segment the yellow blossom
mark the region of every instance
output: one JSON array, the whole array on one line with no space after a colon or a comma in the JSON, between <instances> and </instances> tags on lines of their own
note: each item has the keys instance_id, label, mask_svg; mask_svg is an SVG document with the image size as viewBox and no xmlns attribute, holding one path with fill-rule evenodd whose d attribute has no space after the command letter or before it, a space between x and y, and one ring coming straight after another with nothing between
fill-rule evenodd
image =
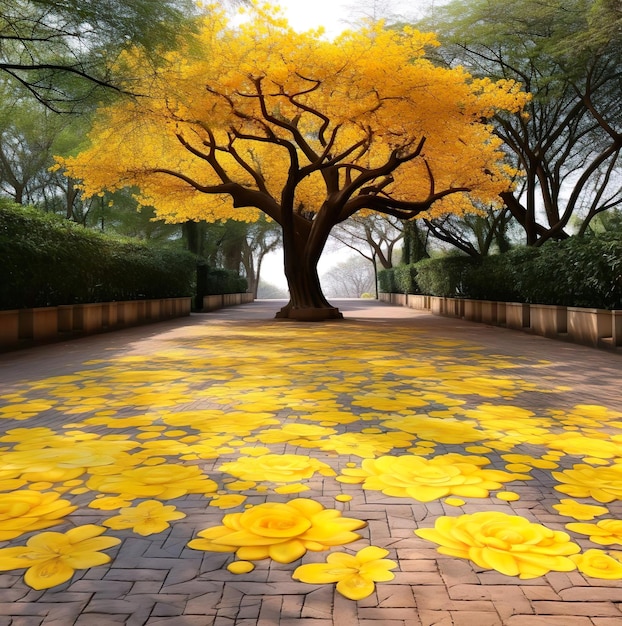
<instances>
[{"instance_id":1,"label":"yellow blossom","mask_svg":"<svg viewBox=\"0 0 622 626\"><path fill-rule=\"evenodd\" d=\"M608 512L607 508L600 506L579 503L571 499L562 499L559 504L552 506L562 515L584 521L593 519Z\"/></svg>"},{"instance_id":2,"label":"yellow blossom","mask_svg":"<svg viewBox=\"0 0 622 626\"><path fill-rule=\"evenodd\" d=\"M500 488L503 482L528 478L522 475L512 474L498 470L482 469L480 465L490 463L487 459L480 457L463 456L450 454L428 459L413 455L407 456L383 456L376 459L364 459L360 469L345 468L337 479L342 482L351 483L363 482L363 489L378 490L388 495L398 497L410 497L423 502L427 502L450 495L481 498L488 497L490 490Z\"/></svg>"},{"instance_id":3,"label":"yellow blossom","mask_svg":"<svg viewBox=\"0 0 622 626\"><path fill-rule=\"evenodd\" d=\"M332 509L326 509L318 502L303 498L297 498L285 503L265 503L251 507L242 513L227 514L222 520L223 525L206 529L198 533L199 539L191 540L188 545L193 549L223 552L235 552L239 559L252 561L269 558L282 563L290 563L305 554L307 550L320 551L329 547L349 543L360 537L352 531L367 525L364 521L343 517L339 511Z\"/></svg>"},{"instance_id":4,"label":"yellow blossom","mask_svg":"<svg viewBox=\"0 0 622 626\"><path fill-rule=\"evenodd\" d=\"M574 562L568 557L581 551L579 546L571 541L568 534L561 531L554 531L539 524L529 522L525 518L494 511L484 511L457 517L441 517L436 520L435 527L415 530L415 534L425 539L439 544L439 553L469 559L484 569L493 569L509 576L519 576L522 580L541 576L550 571L568 572L576 568Z\"/></svg>"},{"instance_id":5,"label":"yellow blossom","mask_svg":"<svg viewBox=\"0 0 622 626\"><path fill-rule=\"evenodd\" d=\"M622 544L622 520L609 519L599 520L596 524L578 523L570 523L566 524L566 528L572 531L580 533L585 535L589 535L590 541L601 545Z\"/></svg>"},{"instance_id":6,"label":"yellow blossom","mask_svg":"<svg viewBox=\"0 0 622 626\"><path fill-rule=\"evenodd\" d=\"M141 467L122 470L118 473L97 475L92 476L87 483L88 488L106 493L118 494L125 498L131 499L137 497L157 497L161 499L170 499L180 497L189 493L210 493L216 491L217 487L216 483L203 474L197 466L188 466L164 464L153 467Z\"/></svg>"},{"instance_id":7,"label":"yellow blossom","mask_svg":"<svg viewBox=\"0 0 622 626\"><path fill-rule=\"evenodd\" d=\"M311 478L317 471L325 476L332 476L336 474L329 465L311 457L291 454L269 454L258 457L240 457L235 461L222 464L219 469L243 480L259 480L275 482L297 482L301 480Z\"/></svg>"},{"instance_id":8,"label":"yellow blossom","mask_svg":"<svg viewBox=\"0 0 622 626\"><path fill-rule=\"evenodd\" d=\"M340 552L330 553L324 563L316 563L301 565L293 572L293 579L312 584L337 583L336 588L339 593L352 600L358 600L368 597L375 589L375 582L385 582L393 579L394 575L390 570L397 568L397 562L384 558L390 553L386 550L373 546L369 546L357 552L355 556Z\"/></svg>"},{"instance_id":9,"label":"yellow blossom","mask_svg":"<svg viewBox=\"0 0 622 626\"><path fill-rule=\"evenodd\" d=\"M591 497L602 503L608 503L618 499L622 499L622 463L617 463L610 466L600 467L594 467L584 464L575 464L572 469L567 469L560 472L552 472L553 477L563 484L554 486L556 490L574 497Z\"/></svg>"},{"instance_id":10,"label":"yellow blossom","mask_svg":"<svg viewBox=\"0 0 622 626\"><path fill-rule=\"evenodd\" d=\"M115 530L127 529L130 528L136 533L143 536L160 533L170 527L169 521L183 518L187 516L171 505L164 505L160 502L155 500L143 501L135 507L131 507L121 508L120 515L115 516L104 521L104 525Z\"/></svg>"},{"instance_id":11,"label":"yellow blossom","mask_svg":"<svg viewBox=\"0 0 622 626\"><path fill-rule=\"evenodd\" d=\"M615 558L606 552L599 549L590 549L582 553L570 557L575 563L579 571L593 578L612 580L622 580L622 562L617 558Z\"/></svg>"},{"instance_id":12,"label":"yellow blossom","mask_svg":"<svg viewBox=\"0 0 622 626\"><path fill-rule=\"evenodd\" d=\"M0 541L9 540L27 532L44 529L57 524L66 516L78 508L68 501L59 499L59 494L51 492L43 493L36 491L19 490L4 494L0 498Z\"/></svg>"},{"instance_id":13,"label":"yellow blossom","mask_svg":"<svg viewBox=\"0 0 622 626\"><path fill-rule=\"evenodd\" d=\"M107 529L94 525L86 525L71 529L65 533L49 532L40 533L28 539L26 546L12 547L0 549L0 571L27 568L24 578L25 583L37 590L50 588L62 584L71 578L77 569L86 569L111 562L110 556L99 551L119 544L120 540L113 537L99 537Z\"/></svg>"}]
</instances>

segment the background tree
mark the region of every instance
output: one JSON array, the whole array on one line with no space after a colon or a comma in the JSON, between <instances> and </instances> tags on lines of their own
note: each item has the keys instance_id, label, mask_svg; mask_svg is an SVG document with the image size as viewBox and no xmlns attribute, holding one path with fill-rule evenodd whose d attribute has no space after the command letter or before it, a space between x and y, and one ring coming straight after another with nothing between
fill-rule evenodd
<instances>
[{"instance_id":1,"label":"background tree","mask_svg":"<svg viewBox=\"0 0 622 626\"><path fill-rule=\"evenodd\" d=\"M474 201L490 202L508 187L508 168L487 120L500 110L519 111L527 97L513 81L474 80L461 69L436 68L424 55L436 43L433 36L407 29L403 32L384 30L379 26L346 33L330 43L313 32L296 34L279 15L256 9L248 21L233 30L223 15L213 14L204 23L199 35L169 57L159 74L145 73L132 87L151 97L124 101L103 110L91 135L92 147L76 157L61 161L70 175L81 180L87 196L136 184L142 191L142 202L155 206L159 215L171 221L235 219L254 222L262 212L281 226L290 302L278 315L302 319L322 319L342 316L323 296L317 272L317 264L333 226L366 209L407 220L427 214L472 211ZM138 50L123 60L136 77L144 65Z\"/></svg>"},{"instance_id":2,"label":"background tree","mask_svg":"<svg viewBox=\"0 0 622 626\"><path fill-rule=\"evenodd\" d=\"M549 239L562 239L568 236L568 225L580 218L579 231L583 233L595 215L619 205L622 201L622 192L619 180L622 144L622 57L620 4L611 0L555 0L544 3L534 0L521 0L509 3L498 0L458 1L437 9L424 24L435 29L444 44L442 55L449 65L464 65L477 75L519 79L534 96L526 109L528 115L495 116L496 131L523 174L515 190L502 192L502 196L510 212L523 229L527 245L539 245Z\"/></svg>"},{"instance_id":3,"label":"background tree","mask_svg":"<svg viewBox=\"0 0 622 626\"><path fill-rule=\"evenodd\" d=\"M328 246L330 248L331 240L338 243L340 248L344 246L353 250L370 263L369 268L373 274L372 289L365 289L361 291L372 292L378 296L377 287L377 272L379 267L386 269L393 267L396 261L395 257L397 243L403 239L404 231L411 222L405 222L394 217L378 214L356 215L334 227L328 241ZM341 283L340 279L335 279L334 283Z\"/></svg>"},{"instance_id":4,"label":"background tree","mask_svg":"<svg viewBox=\"0 0 622 626\"><path fill-rule=\"evenodd\" d=\"M329 271L322 275L322 284L326 292L329 297L359 298L364 294L372 294L375 290L376 278L371 265L361 256L353 256L340 262Z\"/></svg>"},{"instance_id":5,"label":"background tree","mask_svg":"<svg viewBox=\"0 0 622 626\"><path fill-rule=\"evenodd\" d=\"M0 74L14 86L20 86L31 96L51 109L62 111L72 110L95 97L103 98L111 87L118 90L121 84L115 76L113 60L127 46L140 47L145 53L149 51L152 60L165 48L171 46L178 36L191 27L193 22L189 18L196 15L196 5L190 0L102 0L3 0L0 16Z\"/></svg>"}]
</instances>

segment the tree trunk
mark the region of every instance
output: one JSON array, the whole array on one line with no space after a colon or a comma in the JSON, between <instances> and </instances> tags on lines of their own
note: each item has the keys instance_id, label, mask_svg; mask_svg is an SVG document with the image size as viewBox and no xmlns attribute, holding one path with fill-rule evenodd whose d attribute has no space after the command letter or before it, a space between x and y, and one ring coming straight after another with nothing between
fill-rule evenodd
<instances>
[{"instance_id":1,"label":"tree trunk","mask_svg":"<svg viewBox=\"0 0 622 626\"><path fill-rule=\"evenodd\" d=\"M302 225L302 220L296 220L290 227L283 225L284 269L289 288L290 302L277 313L276 318L286 318L301 321L320 321L330 319L342 319L343 317L339 310L327 301L322 291L317 270L317 265L331 228L324 232L319 232L317 222L311 227L307 224Z\"/></svg>"}]
</instances>

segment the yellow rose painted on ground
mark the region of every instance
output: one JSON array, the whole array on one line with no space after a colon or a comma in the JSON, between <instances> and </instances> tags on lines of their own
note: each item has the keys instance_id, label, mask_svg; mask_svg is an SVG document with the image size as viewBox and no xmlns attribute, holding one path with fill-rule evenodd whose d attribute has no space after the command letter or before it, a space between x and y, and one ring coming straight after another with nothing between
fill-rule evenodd
<instances>
[{"instance_id":1,"label":"yellow rose painted on ground","mask_svg":"<svg viewBox=\"0 0 622 626\"><path fill-rule=\"evenodd\" d=\"M336 588L339 593L352 600L358 600L368 597L375 589L375 582L385 582L394 579L394 574L390 571L398 566L396 562L385 558L390 552L372 545L357 552L355 556L339 552L329 554L325 563L316 563L301 565L294 572L292 577L296 580L312 584L337 583Z\"/></svg>"},{"instance_id":2,"label":"yellow rose painted on ground","mask_svg":"<svg viewBox=\"0 0 622 626\"><path fill-rule=\"evenodd\" d=\"M120 540L113 537L99 537L107 529L94 525L86 525L71 529L65 533L49 532L40 533L28 539L26 546L12 547L0 549L0 571L27 568L23 581L31 587L38 590L50 588L62 584L71 578L76 570L90 568L110 562L110 556L99 551L118 545Z\"/></svg>"},{"instance_id":3,"label":"yellow rose painted on ground","mask_svg":"<svg viewBox=\"0 0 622 626\"><path fill-rule=\"evenodd\" d=\"M68 501L60 499L59 493L49 492L42 493L36 491L21 490L0 495L0 541L9 540L31 531L44 529L56 525L66 516L78 508Z\"/></svg>"},{"instance_id":4,"label":"yellow rose painted on ground","mask_svg":"<svg viewBox=\"0 0 622 626\"><path fill-rule=\"evenodd\" d=\"M131 529L136 533L143 536L160 533L170 527L168 522L186 517L185 513L178 511L173 505L164 505L160 502L155 500L149 500L140 503L135 507L125 507L120 509L120 514L104 521L103 525L115 530Z\"/></svg>"},{"instance_id":5,"label":"yellow rose painted on ground","mask_svg":"<svg viewBox=\"0 0 622 626\"><path fill-rule=\"evenodd\" d=\"M554 486L556 490L573 497L591 497L602 503L609 503L618 499L622 499L622 462L610 466L594 467L584 464L575 464L572 469L567 469L560 472L551 472L554 478L563 484Z\"/></svg>"},{"instance_id":6,"label":"yellow rose painted on ground","mask_svg":"<svg viewBox=\"0 0 622 626\"><path fill-rule=\"evenodd\" d=\"M571 557L576 564L578 569L584 574L593 578L611 580L622 580L622 563L619 552L616 558L611 554L599 549L591 549L579 554L575 555Z\"/></svg>"},{"instance_id":7,"label":"yellow rose painted on ground","mask_svg":"<svg viewBox=\"0 0 622 626\"><path fill-rule=\"evenodd\" d=\"M364 459L360 469L345 468L337 480L347 483L363 483L363 489L377 490L387 495L397 497L410 497L422 502L429 502L449 495L480 498L488 497L490 490L499 489L503 483L518 479L525 479L530 477L497 470L483 469L480 465L490 463L486 458L448 454L429 459L414 455L402 456L383 456L376 459Z\"/></svg>"},{"instance_id":8,"label":"yellow rose painted on ground","mask_svg":"<svg viewBox=\"0 0 622 626\"><path fill-rule=\"evenodd\" d=\"M235 461L222 464L218 469L244 480L280 482L296 482L310 478L317 472L325 476L334 476L335 472L329 465L309 456L289 454L268 454L259 457L249 456L240 457Z\"/></svg>"},{"instance_id":9,"label":"yellow rose painted on ground","mask_svg":"<svg viewBox=\"0 0 622 626\"><path fill-rule=\"evenodd\" d=\"M180 497L190 493L211 493L217 491L217 484L202 473L199 467L192 465L188 466L164 464L152 467L148 466L121 470L117 473L98 475L92 476L87 483L87 488L106 493L120 494L128 499L139 498L149 498L170 499Z\"/></svg>"},{"instance_id":10,"label":"yellow rose painted on ground","mask_svg":"<svg viewBox=\"0 0 622 626\"><path fill-rule=\"evenodd\" d=\"M342 517L341 512L333 509L326 509L319 503L313 500L298 497L286 503L266 503L254 506L241 513L228 514L222 519L223 525L206 529L198 533L199 539L190 540L187 546L199 550L226 552L235 552L239 559L249 561L271 558L279 563L290 563L304 555L307 550L322 551L330 547L349 543L361 537L357 533L351 532L366 526L366 522L351 518Z\"/></svg>"},{"instance_id":11,"label":"yellow rose painted on ground","mask_svg":"<svg viewBox=\"0 0 622 626\"><path fill-rule=\"evenodd\" d=\"M530 522L524 518L495 511L484 511L457 517L441 517L436 520L435 527L419 529L415 531L418 536L441 545L437 550L443 554L468 559L485 569L492 569L509 576L518 576L522 579L536 578L552 571L568 572L576 568L574 561L568 557L581 551L580 547L571 541L567 533L549 529L542 525Z\"/></svg>"},{"instance_id":12,"label":"yellow rose painted on ground","mask_svg":"<svg viewBox=\"0 0 622 626\"><path fill-rule=\"evenodd\" d=\"M578 523L570 523L566 524L566 528L572 531L580 533L589 536L590 541L602 545L618 544L622 545L622 520L610 519L599 520L596 524Z\"/></svg>"}]
</instances>

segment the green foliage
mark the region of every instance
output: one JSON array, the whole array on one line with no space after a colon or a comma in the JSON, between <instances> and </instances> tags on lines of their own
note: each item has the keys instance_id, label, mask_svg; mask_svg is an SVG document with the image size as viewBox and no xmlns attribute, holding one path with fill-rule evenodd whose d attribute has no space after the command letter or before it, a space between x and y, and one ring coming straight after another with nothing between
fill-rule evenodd
<instances>
[{"instance_id":1,"label":"green foliage","mask_svg":"<svg viewBox=\"0 0 622 626\"><path fill-rule=\"evenodd\" d=\"M178 249L151 246L143 242L113 238L80 227L70 221L29 208L2 201L0 205L0 254L3 264L0 268L0 308L4 309L90 302L188 296L193 292L194 269L196 263L194 255Z\"/></svg>"},{"instance_id":2,"label":"green foliage","mask_svg":"<svg viewBox=\"0 0 622 626\"><path fill-rule=\"evenodd\" d=\"M560 242L551 241L539 248L529 247L515 248L505 254L479 258L452 256L424 260L417 263L417 281L423 293L446 297L462 297L482 300L509 301L609 309L622 309L622 235L617 232L581 237L572 237ZM402 291L397 288L393 292Z\"/></svg>"},{"instance_id":3,"label":"green foliage","mask_svg":"<svg viewBox=\"0 0 622 626\"><path fill-rule=\"evenodd\" d=\"M245 293L248 289L248 281L233 270L211 267L204 263L200 263L197 267L197 292L199 297L210 296L227 293Z\"/></svg>"},{"instance_id":4,"label":"green foliage","mask_svg":"<svg viewBox=\"0 0 622 626\"><path fill-rule=\"evenodd\" d=\"M425 259L416 264L417 268L417 280L423 293L445 297L468 297L468 287L465 283L465 278L476 262L473 258L464 256L448 256L436 258Z\"/></svg>"},{"instance_id":5,"label":"green foliage","mask_svg":"<svg viewBox=\"0 0 622 626\"><path fill-rule=\"evenodd\" d=\"M386 293L396 293L399 291L396 284L395 277L395 268L386 268L388 269L383 269L378 272L378 278L379 288L381 292Z\"/></svg>"},{"instance_id":6,"label":"green foliage","mask_svg":"<svg viewBox=\"0 0 622 626\"><path fill-rule=\"evenodd\" d=\"M399 265L394 268L394 279L398 292L406 294L416 294L421 293L417 280L417 275L418 273L415 264L411 264L407 265Z\"/></svg>"}]
</instances>

